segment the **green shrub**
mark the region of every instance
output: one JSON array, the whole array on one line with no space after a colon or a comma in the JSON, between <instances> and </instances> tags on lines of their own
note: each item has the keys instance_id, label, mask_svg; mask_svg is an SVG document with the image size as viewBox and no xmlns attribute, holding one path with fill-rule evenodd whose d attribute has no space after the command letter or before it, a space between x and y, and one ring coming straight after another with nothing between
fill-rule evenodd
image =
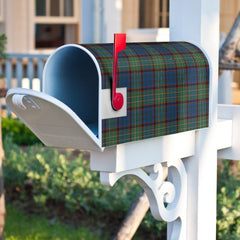
<instances>
[{"instance_id":1,"label":"green shrub","mask_svg":"<svg viewBox=\"0 0 240 240\"><path fill-rule=\"evenodd\" d=\"M99 177L99 172L89 171L89 161L83 160L81 153L77 156L73 156L70 150L65 155L61 154L55 149L35 145L30 147L24 151L11 141L11 137L6 136L4 140L5 157L3 163L5 186L12 189L18 189L19 198L25 201L29 201L29 198L33 198L36 204L43 209L47 210L49 201L55 204L64 204L67 209L71 212L75 212L83 209L86 213L99 219L111 219L121 221L125 216L142 188L135 181L130 178L119 180L113 188L103 186L100 182ZM162 234L158 230L165 229L165 224L161 222L156 222L150 214L147 215L142 224L142 228L149 231L154 231L158 236ZM32 186L31 196L30 197L25 185L30 183Z\"/></svg>"},{"instance_id":2,"label":"green shrub","mask_svg":"<svg viewBox=\"0 0 240 240\"><path fill-rule=\"evenodd\" d=\"M117 182L113 188L105 187L101 185L98 172L89 171L89 162L83 160L81 155L77 156L73 159L71 151L64 155L59 153L56 149L43 147L40 141L19 119L2 118L2 129L5 154L5 158L3 162L5 186L14 189L18 189L19 198L26 201L30 198L34 199L35 203L39 206L47 210L48 202L63 203L69 211L74 212L83 209L89 214L105 219L111 218L120 220L124 218L133 203L141 188L135 181L130 178L124 178ZM161 236L164 234L160 230L166 230L166 224L162 222L157 222L149 212L144 219L141 225L143 229L151 230L156 236ZM26 184L31 183L33 188L31 192L31 196L29 196L29 191L26 191ZM30 147L24 151L17 145L29 145Z\"/></svg>"},{"instance_id":3,"label":"green shrub","mask_svg":"<svg viewBox=\"0 0 240 240\"><path fill-rule=\"evenodd\" d=\"M21 120L7 117L6 118L2 118L2 132L3 140L7 135L11 135L12 139L15 144L22 145L32 145L37 143L41 143L40 141L25 124L23 124Z\"/></svg>"},{"instance_id":4,"label":"green shrub","mask_svg":"<svg viewBox=\"0 0 240 240\"><path fill-rule=\"evenodd\" d=\"M89 171L88 165L88 161L83 160L82 156L80 155L71 160L67 160L70 156L71 152L66 155L61 154L55 149L44 147L35 146L31 147L25 152L16 146L12 150L10 138L6 138L4 142L5 156L3 163L5 183L8 186L15 187L17 186L21 190L21 194L25 197L24 187L26 182L30 181L33 185L33 192L32 192L35 202L41 206L45 206L48 200L53 200L57 202L64 202L67 208L72 211L77 211L80 207L85 209L85 211L100 215L105 211L110 211L127 210L125 205L129 205L134 199L138 193L139 189L138 185L134 182L123 181L115 188L110 190L109 188L101 185L98 172ZM134 191L130 191L130 188L134 188Z\"/></svg>"},{"instance_id":5,"label":"green shrub","mask_svg":"<svg viewBox=\"0 0 240 240\"><path fill-rule=\"evenodd\" d=\"M240 178L240 174L235 172L234 174L231 170L231 161L225 159L222 166L218 170L218 186L217 201L218 199L217 206L217 240L234 240L239 239L240 233Z\"/></svg>"},{"instance_id":6,"label":"green shrub","mask_svg":"<svg viewBox=\"0 0 240 240\"><path fill-rule=\"evenodd\" d=\"M6 49L7 38L5 34L1 34L0 37L0 59L5 59L6 57L5 51Z\"/></svg>"}]
</instances>

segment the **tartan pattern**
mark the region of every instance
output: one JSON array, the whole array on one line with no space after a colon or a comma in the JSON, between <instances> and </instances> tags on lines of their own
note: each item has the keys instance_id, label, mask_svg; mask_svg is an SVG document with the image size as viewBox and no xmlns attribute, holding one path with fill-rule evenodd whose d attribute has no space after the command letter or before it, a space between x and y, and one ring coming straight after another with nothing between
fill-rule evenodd
<instances>
[{"instance_id":1,"label":"tartan pattern","mask_svg":"<svg viewBox=\"0 0 240 240\"><path fill-rule=\"evenodd\" d=\"M209 96L209 65L206 58L199 48L187 42L170 42L166 43L127 43L126 49L118 54L118 68L117 87L127 87L127 116L125 117L102 120L102 143L103 147L149 138L202 128L208 126ZM96 58L100 66L102 77L102 89L111 88L113 57L113 44L94 44L92 45L84 45Z\"/></svg>"}]
</instances>

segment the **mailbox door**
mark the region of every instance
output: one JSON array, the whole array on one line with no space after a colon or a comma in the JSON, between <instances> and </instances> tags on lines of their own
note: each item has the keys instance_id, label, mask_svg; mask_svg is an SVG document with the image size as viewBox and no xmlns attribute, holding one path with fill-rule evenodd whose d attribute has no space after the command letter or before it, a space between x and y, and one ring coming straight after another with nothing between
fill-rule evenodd
<instances>
[{"instance_id":1,"label":"mailbox door","mask_svg":"<svg viewBox=\"0 0 240 240\"><path fill-rule=\"evenodd\" d=\"M104 151L101 145L101 140L96 136L93 133L79 117L66 105L60 101L46 94L31 90L16 88L9 91L6 98L7 105L34 133L44 144L48 146L70 148Z\"/></svg>"}]
</instances>

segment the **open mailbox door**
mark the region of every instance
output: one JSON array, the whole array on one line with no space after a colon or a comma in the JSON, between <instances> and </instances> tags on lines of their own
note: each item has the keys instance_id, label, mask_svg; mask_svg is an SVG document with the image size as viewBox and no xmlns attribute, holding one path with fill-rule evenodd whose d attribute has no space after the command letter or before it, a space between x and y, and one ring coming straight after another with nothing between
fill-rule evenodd
<instances>
[{"instance_id":1,"label":"open mailbox door","mask_svg":"<svg viewBox=\"0 0 240 240\"><path fill-rule=\"evenodd\" d=\"M7 97L7 104L14 113L29 127L44 144L48 146L68 148L87 149L96 151L102 151L101 142L98 138L80 118L65 104L55 98L43 93L25 89L18 88L9 90Z\"/></svg>"}]
</instances>

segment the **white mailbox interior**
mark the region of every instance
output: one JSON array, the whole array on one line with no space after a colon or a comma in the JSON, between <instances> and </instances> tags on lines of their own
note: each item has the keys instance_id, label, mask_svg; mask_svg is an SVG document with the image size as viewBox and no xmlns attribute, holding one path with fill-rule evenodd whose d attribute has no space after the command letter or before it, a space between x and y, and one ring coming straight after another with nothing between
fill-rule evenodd
<instances>
[{"instance_id":1,"label":"white mailbox interior","mask_svg":"<svg viewBox=\"0 0 240 240\"><path fill-rule=\"evenodd\" d=\"M98 66L94 61L95 59L90 52L81 46L75 45L69 45L60 48L50 56L44 68L43 77L43 92L58 99L72 109L78 116L91 130L98 137L98 118L99 114L98 110L99 102L99 80L100 76Z\"/></svg>"}]
</instances>

